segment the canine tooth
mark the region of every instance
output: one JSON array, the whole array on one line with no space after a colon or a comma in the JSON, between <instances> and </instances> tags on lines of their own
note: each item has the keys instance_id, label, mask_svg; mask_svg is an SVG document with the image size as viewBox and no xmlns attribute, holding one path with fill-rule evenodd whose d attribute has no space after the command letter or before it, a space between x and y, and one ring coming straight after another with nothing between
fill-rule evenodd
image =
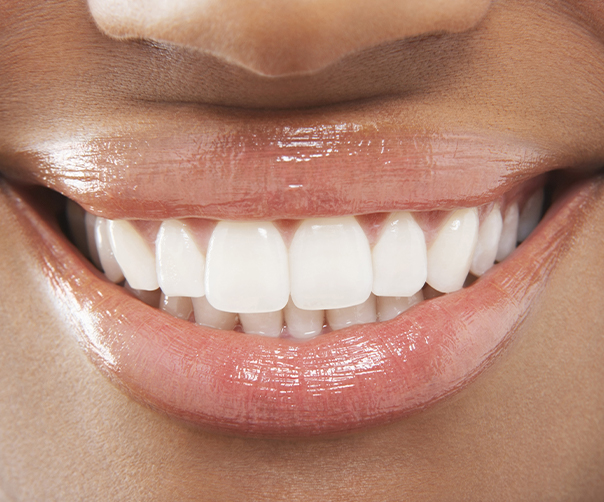
<instances>
[{"instance_id":1,"label":"canine tooth","mask_svg":"<svg viewBox=\"0 0 604 502\"><path fill-rule=\"evenodd\" d=\"M411 296L421 289L426 281L427 273L427 254L424 233L409 212L396 212L391 215L385 223L383 232L372 251L373 273L373 294L380 296Z\"/></svg>"},{"instance_id":2,"label":"canine tooth","mask_svg":"<svg viewBox=\"0 0 604 502\"><path fill-rule=\"evenodd\" d=\"M449 293L461 289L470 268L478 236L479 217L476 208L467 208L454 211L439 230L436 238L428 250L428 266L427 283L435 289L444 293Z\"/></svg>"},{"instance_id":3,"label":"canine tooth","mask_svg":"<svg viewBox=\"0 0 604 502\"><path fill-rule=\"evenodd\" d=\"M95 224L95 239L96 247L99 257L102 269L109 280L115 283L123 282L124 276L120 267L113 253L110 242L108 227L108 222L105 218L97 217Z\"/></svg>"},{"instance_id":4,"label":"canine tooth","mask_svg":"<svg viewBox=\"0 0 604 502\"><path fill-rule=\"evenodd\" d=\"M83 208L68 198L66 208L66 212L70 233L76 247L85 255L88 248L85 219L86 212Z\"/></svg>"},{"instance_id":5,"label":"canine tooth","mask_svg":"<svg viewBox=\"0 0 604 502\"><path fill-rule=\"evenodd\" d=\"M401 313L407 310L414 305L423 301L423 293L421 290L412 296L408 297L399 297L377 296L377 317L378 321L387 321L396 317Z\"/></svg>"},{"instance_id":6,"label":"canine tooth","mask_svg":"<svg viewBox=\"0 0 604 502\"><path fill-rule=\"evenodd\" d=\"M355 218L351 216L334 218L318 218L304 220L296 232L290 247L290 271L292 300L298 308L306 310L319 310L344 308L363 303L370 296L373 279L372 272L371 253L367 238Z\"/></svg>"},{"instance_id":7,"label":"canine tooth","mask_svg":"<svg viewBox=\"0 0 604 502\"><path fill-rule=\"evenodd\" d=\"M91 260L95 265L98 269L102 269L99 255L96 247L95 236L95 229L96 217L92 214L87 212L85 215L85 223L87 244L89 255Z\"/></svg>"},{"instance_id":8,"label":"canine tooth","mask_svg":"<svg viewBox=\"0 0 604 502\"><path fill-rule=\"evenodd\" d=\"M283 313L282 309L277 311L264 313L240 313L239 318L244 332L250 334L256 334L271 337L278 337L281 333L283 326Z\"/></svg>"},{"instance_id":9,"label":"canine tooth","mask_svg":"<svg viewBox=\"0 0 604 502\"><path fill-rule=\"evenodd\" d=\"M499 207L495 205L489 214L480 225L478 235L478 239L471 267L471 273L478 277L482 275L491 268L494 263L502 230L503 221Z\"/></svg>"},{"instance_id":10,"label":"canine tooth","mask_svg":"<svg viewBox=\"0 0 604 502\"><path fill-rule=\"evenodd\" d=\"M353 325L369 323L375 322L377 318L376 309L376 298L372 293L367 300L361 304L339 309L331 309L326 311L326 315L327 321L332 330L336 330Z\"/></svg>"},{"instance_id":11,"label":"canine tooth","mask_svg":"<svg viewBox=\"0 0 604 502\"><path fill-rule=\"evenodd\" d=\"M518 205L515 203L508 207L503 218L503 223L501 236L498 247L496 258L497 261L502 261L514 251L517 241L519 214Z\"/></svg>"},{"instance_id":12,"label":"canine tooth","mask_svg":"<svg viewBox=\"0 0 604 502\"><path fill-rule=\"evenodd\" d=\"M209 302L217 309L228 312L251 313L273 312L284 308L289 298L289 280L287 251L280 233L271 222L248 222L222 221L217 224L210 240L206 260L205 290Z\"/></svg>"},{"instance_id":13,"label":"canine tooth","mask_svg":"<svg viewBox=\"0 0 604 502\"><path fill-rule=\"evenodd\" d=\"M297 308L290 298L284 310L285 322L289 332L294 338L301 339L311 338L321 333L324 325L324 318L325 314L323 310L304 310Z\"/></svg>"},{"instance_id":14,"label":"canine tooth","mask_svg":"<svg viewBox=\"0 0 604 502\"><path fill-rule=\"evenodd\" d=\"M162 292L160 300L160 309L170 314L175 317L186 320L188 320L193 312L193 305L190 297L167 296Z\"/></svg>"},{"instance_id":15,"label":"canine tooth","mask_svg":"<svg viewBox=\"0 0 604 502\"><path fill-rule=\"evenodd\" d=\"M542 188L534 193L526 202L519 216L518 227L518 233L517 240L520 242L524 241L536 227L540 220L543 206L544 194L544 189Z\"/></svg>"},{"instance_id":16,"label":"canine tooth","mask_svg":"<svg viewBox=\"0 0 604 502\"><path fill-rule=\"evenodd\" d=\"M161 289L167 296L192 297L200 297L205 295L204 279L205 259L194 240L186 223L176 220L167 220L162 223L156 238L156 265L158 282Z\"/></svg>"},{"instance_id":17,"label":"canine tooth","mask_svg":"<svg viewBox=\"0 0 604 502\"><path fill-rule=\"evenodd\" d=\"M237 324L238 318L237 314L218 310L211 306L206 296L198 298L191 298L195 316L195 321L197 324L217 329L226 330L233 330Z\"/></svg>"},{"instance_id":18,"label":"canine tooth","mask_svg":"<svg viewBox=\"0 0 604 502\"><path fill-rule=\"evenodd\" d=\"M109 220L108 228L109 232L111 247L115 257L125 277L132 288L140 290L152 291L159 288L156 272L154 251L149 247L143 238L130 222L123 220Z\"/></svg>"}]
</instances>

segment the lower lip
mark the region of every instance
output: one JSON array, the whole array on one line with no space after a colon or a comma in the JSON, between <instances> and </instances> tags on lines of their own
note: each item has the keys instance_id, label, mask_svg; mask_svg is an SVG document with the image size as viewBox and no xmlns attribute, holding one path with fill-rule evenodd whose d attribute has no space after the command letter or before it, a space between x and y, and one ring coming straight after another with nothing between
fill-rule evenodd
<instances>
[{"instance_id":1,"label":"lower lip","mask_svg":"<svg viewBox=\"0 0 604 502\"><path fill-rule=\"evenodd\" d=\"M161 412L211 430L249 436L296 437L349 432L392 422L437 402L467 386L507 346L544 287L548 278L573 239L573 232L600 190L600 182L590 181L576 188L553 207L538 228L510 258L492 269L469 288L423 302L392 321L352 327L321 336L303 343L204 328L178 319L143 304L101 277L27 201L9 188L2 189L16 205L24 228L31 230L41 266L63 311L69 318L92 362L122 389L141 402Z\"/></svg>"}]
</instances>

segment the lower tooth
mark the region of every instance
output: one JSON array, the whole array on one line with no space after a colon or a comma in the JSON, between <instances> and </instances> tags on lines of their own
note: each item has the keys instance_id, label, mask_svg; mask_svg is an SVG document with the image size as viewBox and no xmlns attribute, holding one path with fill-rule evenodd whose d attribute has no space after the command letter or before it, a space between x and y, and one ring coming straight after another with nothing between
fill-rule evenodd
<instances>
[{"instance_id":1,"label":"lower tooth","mask_svg":"<svg viewBox=\"0 0 604 502\"><path fill-rule=\"evenodd\" d=\"M396 317L401 313L407 310L414 305L424 300L422 291L420 291L411 297L377 297L377 319L381 322L390 320Z\"/></svg>"},{"instance_id":2,"label":"lower tooth","mask_svg":"<svg viewBox=\"0 0 604 502\"><path fill-rule=\"evenodd\" d=\"M519 217L518 228L518 241L521 242L525 240L536 227L540 220L543 206L544 196L544 190L542 187L530 197L526 202Z\"/></svg>"},{"instance_id":3,"label":"lower tooth","mask_svg":"<svg viewBox=\"0 0 604 502\"><path fill-rule=\"evenodd\" d=\"M218 310L211 306L205 296L198 298L191 298L195 316L195 321L197 324L212 328L224 330L233 330L237 324L238 320L237 314Z\"/></svg>"},{"instance_id":4,"label":"lower tooth","mask_svg":"<svg viewBox=\"0 0 604 502\"><path fill-rule=\"evenodd\" d=\"M283 310L273 312L248 314L242 313L238 315L244 332L250 334L255 334L273 337L278 337L281 333L283 326Z\"/></svg>"},{"instance_id":5,"label":"lower tooth","mask_svg":"<svg viewBox=\"0 0 604 502\"><path fill-rule=\"evenodd\" d=\"M152 291L135 289L127 281L124 286L125 290L129 292L134 296L144 303L150 306L155 308L159 308L161 294L161 290L157 289Z\"/></svg>"},{"instance_id":6,"label":"lower tooth","mask_svg":"<svg viewBox=\"0 0 604 502\"><path fill-rule=\"evenodd\" d=\"M95 226L95 237L96 247L102 268L107 278L114 283L118 283L124 280L124 276L111 248L108 229L108 220L97 216Z\"/></svg>"},{"instance_id":7,"label":"lower tooth","mask_svg":"<svg viewBox=\"0 0 604 502\"><path fill-rule=\"evenodd\" d=\"M495 205L489 214L482 223L479 230L477 243L471 267L471 273L478 277L482 275L491 268L494 263L501 235L503 223L499 207Z\"/></svg>"},{"instance_id":8,"label":"lower tooth","mask_svg":"<svg viewBox=\"0 0 604 502\"><path fill-rule=\"evenodd\" d=\"M323 310L303 310L296 307L290 297L290 299L284 310L285 320L288 331L293 338L302 339L311 338L321 333L324 325L324 320L325 314Z\"/></svg>"},{"instance_id":9,"label":"lower tooth","mask_svg":"<svg viewBox=\"0 0 604 502\"><path fill-rule=\"evenodd\" d=\"M327 320L332 330L337 330L348 326L376 322L377 317L376 308L376 297L372 294L366 301L361 304L346 308L327 310L326 313Z\"/></svg>"},{"instance_id":10,"label":"lower tooth","mask_svg":"<svg viewBox=\"0 0 604 502\"><path fill-rule=\"evenodd\" d=\"M193 312L193 305L190 297L165 296L162 292L160 302L160 309L180 319L188 320Z\"/></svg>"},{"instance_id":11,"label":"lower tooth","mask_svg":"<svg viewBox=\"0 0 604 502\"><path fill-rule=\"evenodd\" d=\"M496 256L496 260L500 262L512 253L516 247L518 230L519 213L518 206L515 202L506 209L505 215L504 215L501 235Z\"/></svg>"}]
</instances>

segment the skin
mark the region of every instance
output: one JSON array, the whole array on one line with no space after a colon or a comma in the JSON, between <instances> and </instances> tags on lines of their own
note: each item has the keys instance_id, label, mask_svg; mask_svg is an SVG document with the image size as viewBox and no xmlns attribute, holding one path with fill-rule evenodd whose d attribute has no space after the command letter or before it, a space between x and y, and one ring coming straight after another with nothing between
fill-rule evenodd
<instances>
[{"instance_id":1,"label":"skin","mask_svg":"<svg viewBox=\"0 0 604 502\"><path fill-rule=\"evenodd\" d=\"M512 344L493 366L462 392L418 414L387 426L337 438L286 441L246 439L208 433L176 422L129 399L94 368L79 347L65 314L59 310L29 247L32 243L4 195L0 200L1 343L0 370L0 499L10 500L214 500L601 500L604 492L604 319L600 292L604 279L604 195L600 195L588 209L576 236ZM374 98L362 105L354 103L325 108L345 120L354 120L372 106L398 128L410 125L509 132L561 152L571 165L601 165L604 158L604 84L603 9L595 2L497 2L475 30L447 35L446 44L430 37L408 53L404 42L368 49L370 58L351 55L314 74L272 80L260 76L261 68L243 70L216 57L162 52L146 44L108 39L95 28L81 2L4 2L0 9L0 166L4 175L26 178L41 168L29 155L40 143L87 129L122 132L137 120L168 128L198 127L210 111L198 102L287 109L283 113L295 120L318 124L324 111L301 111L291 108ZM179 111L178 118L168 118L156 100L190 102L168 106ZM260 113L250 109L239 114L240 121L253 120ZM398 72L387 71L398 56L406 62ZM388 109L386 94L396 103ZM158 76L148 83L151 70Z\"/></svg>"}]
</instances>

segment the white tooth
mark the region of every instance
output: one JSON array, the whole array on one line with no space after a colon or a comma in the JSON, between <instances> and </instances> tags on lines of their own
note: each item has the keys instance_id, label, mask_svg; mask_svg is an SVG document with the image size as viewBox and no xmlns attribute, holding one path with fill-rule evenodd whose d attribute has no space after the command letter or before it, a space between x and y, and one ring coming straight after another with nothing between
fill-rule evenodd
<instances>
[{"instance_id":1,"label":"white tooth","mask_svg":"<svg viewBox=\"0 0 604 502\"><path fill-rule=\"evenodd\" d=\"M95 264L98 269L102 268L98 251L96 247L95 238L95 230L96 216L92 215L93 214L87 212L85 216L86 239L87 239L88 250L90 257L91 261Z\"/></svg>"},{"instance_id":2,"label":"white tooth","mask_svg":"<svg viewBox=\"0 0 604 502\"><path fill-rule=\"evenodd\" d=\"M209 302L217 309L228 312L251 313L271 312L284 309L289 297L289 281L287 249L279 232L271 222L247 222L221 221L216 226L210 240L206 260L205 290Z\"/></svg>"},{"instance_id":3,"label":"white tooth","mask_svg":"<svg viewBox=\"0 0 604 502\"><path fill-rule=\"evenodd\" d=\"M237 324L238 317L237 314L221 311L216 309L210 305L206 297L197 298L191 298L194 310L196 323L205 326L217 329L226 330L233 330Z\"/></svg>"},{"instance_id":4,"label":"white tooth","mask_svg":"<svg viewBox=\"0 0 604 502\"><path fill-rule=\"evenodd\" d=\"M494 263L502 230L503 221L499 207L495 205L489 214L484 220L480 226L478 235L478 239L470 271L478 277L482 275L491 268Z\"/></svg>"},{"instance_id":5,"label":"white tooth","mask_svg":"<svg viewBox=\"0 0 604 502\"><path fill-rule=\"evenodd\" d=\"M540 220L542 211L544 196L544 189L542 188L534 193L526 202L519 217L518 228L518 241L521 242L525 240L536 227Z\"/></svg>"},{"instance_id":6,"label":"white tooth","mask_svg":"<svg viewBox=\"0 0 604 502\"><path fill-rule=\"evenodd\" d=\"M108 226L111 246L114 255L125 277L132 288L141 290L152 291L158 289L159 285L157 281L154 252L131 223L125 220L109 220Z\"/></svg>"},{"instance_id":7,"label":"white tooth","mask_svg":"<svg viewBox=\"0 0 604 502\"><path fill-rule=\"evenodd\" d=\"M283 313L282 309L277 311L264 313L240 313L239 318L244 332L250 334L256 334L271 337L278 337L281 333L283 326Z\"/></svg>"},{"instance_id":8,"label":"white tooth","mask_svg":"<svg viewBox=\"0 0 604 502\"><path fill-rule=\"evenodd\" d=\"M478 236L479 219L476 207L456 210L452 213L440 229L436 238L428 250L428 266L427 283L435 289L444 293L454 292L462 288L470 267Z\"/></svg>"},{"instance_id":9,"label":"white tooth","mask_svg":"<svg viewBox=\"0 0 604 502\"><path fill-rule=\"evenodd\" d=\"M372 272L371 253L367 238L355 218L350 216L335 218L320 218L304 220L296 232L290 247L290 261L291 295L296 307L306 310L317 310L343 308L363 303L370 296L373 279Z\"/></svg>"},{"instance_id":10,"label":"white tooth","mask_svg":"<svg viewBox=\"0 0 604 502\"><path fill-rule=\"evenodd\" d=\"M515 203L506 209L505 215L503 219L503 223L501 236L498 247L496 258L497 261L502 261L514 251L517 241L518 228L519 214L518 205Z\"/></svg>"},{"instance_id":11,"label":"white tooth","mask_svg":"<svg viewBox=\"0 0 604 502\"><path fill-rule=\"evenodd\" d=\"M152 307L157 308L159 307L161 294L161 290L157 289L152 291L135 289L127 282L124 285L125 290L129 291L130 293L141 301Z\"/></svg>"},{"instance_id":12,"label":"white tooth","mask_svg":"<svg viewBox=\"0 0 604 502\"><path fill-rule=\"evenodd\" d=\"M120 267L113 253L110 242L108 227L108 222L105 218L97 217L95 224L95 237L96 247L102 268L107 278L114 283L118 283L124 281L124 276Z\"/></svg>"},{"instance_id":13,"label":"white tooth","mask_svg":"<svg viewBox=\"0 0 604 502\"><path fill-rule=\"evenodd\" d=\"M76 247L84 254L88 248L86 231L85 217L86 213L83 208L71 200L68 199L66 208L66 212L70 233Z\"/></svg>"},{"instance_id":14,"label":"white tooth","mask_svg":"<svg viewBox=\"0 0 604 502\"><path fill-rule=\"evenodd\" d=\"M313 337L321 333L324 325L324 310L304 310L297 308L290 298L284 310L285 320L289 333L295 338L300 339L304 339Z\"/></svg>"},{"instance_id":15,"label":"white tooth","mask_svg":"<svg viewBox=\"0 0 604 502\"><path fill-rule=\"evenodd\" d=\"M377 319L380 321L387 321L396 317L401 313L407 310L414 305L423 301L423 293L421 290L410 297L385 297L377 296Z\"/></svg>"},{"instance_id":16,"label":"white tooth","mask_svg":"<svg viewBox=\"0 0 604 502\"><path fill-rule=\"evenodd\" d=\"M345 308L327 310L326 315L327 321L332 330L337 330L349 326L375 322L377 318L376 309L376 299L374 295L370 295L366 301L358 305Z\"/></svg>"},{"instance_id":17,"label":"white tooth","mask_svg":"<svg viewBox=\"0 0 604 502\"><path fill-rule=\"evenodd\" d=\"M160 300L160 309L170 314L175 317L186 320L188 320L193 312L193 305L191 299L187 297L169 296L169 297L162 293Z\"/></svg>"},{"instance_id":18,"label":"white tooth","mask_svg":"<svg viewBox=\"0 0 604 502\"><path fill-rule=\"evenodd\" d=\"M168 296L193 297L200 297L205 295L204 279L205 259L194 240L186 223L176 220L167 220L162 223L156 238L156 264L158 283L163 292Z\"/></svg>"},{"instance_id":19,"label":"white tooth","mask_svg":"<svg viewBox=\"0 0 604 502\"><path fill-rule=\"evenodd\" d=\"M373 272L373 294L380 296L411 296L421 289L426 281L427 273L427 254L425 240L423 232L410 213L406 212L396 212L391 215L386 222L382 233L372 252Z\"/></svg>"}]
</instances>

